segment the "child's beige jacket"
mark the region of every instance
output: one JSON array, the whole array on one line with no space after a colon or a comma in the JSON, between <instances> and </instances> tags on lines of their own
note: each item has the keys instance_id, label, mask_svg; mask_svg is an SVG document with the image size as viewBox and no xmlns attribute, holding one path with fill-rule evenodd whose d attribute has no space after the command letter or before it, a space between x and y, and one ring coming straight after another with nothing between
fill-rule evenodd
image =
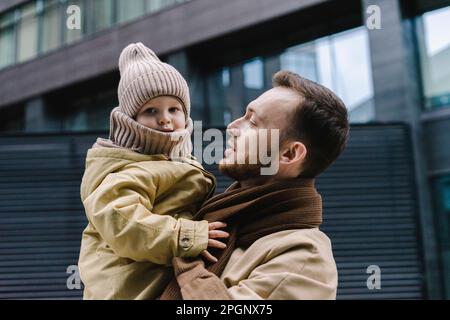
<instances>
[{"instance_id":1,"label":"child's beige jacket","mask_svg":"<svg viewBox=\"0 0 450 320\"><path fill-rule=\"evenodd\" d=\"M204 170L198 162L187 158L184 163L168 161L166 157L161 155L144 155L129 150L116 148L93 148L88 151L85 171L81 186L81 196L89 223L83 233L79 259L79 269L81 278L85 286L84 299L156 299L174 275L169 263L174 256L193 257L198 255L207 248L208 236L208 223L204 221L191 221L192 216L213 192L216 184L213 175Z\"/></svg>"}]
</instances>

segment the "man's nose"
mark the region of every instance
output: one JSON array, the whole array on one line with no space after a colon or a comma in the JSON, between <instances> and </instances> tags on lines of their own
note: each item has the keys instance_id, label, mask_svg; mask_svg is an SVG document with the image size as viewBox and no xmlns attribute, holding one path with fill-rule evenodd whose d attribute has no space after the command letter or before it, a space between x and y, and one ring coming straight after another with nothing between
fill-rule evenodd
<instances>
[{"instance_id":1,"label":"man's nose","mask_svg":"<svg viewBox=\"0 0 450 320\"><path fill-rule=\"evenodd\" d=\"M241 118L239 118L234 121L227 126L227 133L232 136L234 136L236 137L240 135L240 126Z\"/></svg>"},{"instance_id":2,"label":"man's nose","mask_svg":"<svg viewBox=\"0 0 450 320\"><path fill-rule=\"evenodd\" d=\"M233 127L227 127L227 131L226 129L228 135L232 137L236 137L240 136L241 131L240 130L239 128Z\"/></svg>"}]
</instances>

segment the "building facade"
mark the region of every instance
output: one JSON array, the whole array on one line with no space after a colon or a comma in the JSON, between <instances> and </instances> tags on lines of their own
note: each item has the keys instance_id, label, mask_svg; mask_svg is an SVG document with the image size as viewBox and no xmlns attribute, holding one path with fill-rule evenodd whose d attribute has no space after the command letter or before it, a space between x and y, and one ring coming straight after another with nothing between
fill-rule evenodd
<instances>
[{"instance_id":1,"label":"building facade","mask_svg":"<svg viewBox=\"0 0 450 320\"><path fill-rule=\"evenodd\" d=\"M271 76L280 69L288 69L325 85L337 93L347 105L352 123L405 123L410 127L421 241L428 296L432 298L450 298L450 31L450 0L361 0L337 1L315 0L83 0L5 0L0 3L0 132L4 135L101 131L109 129L109 111L117 104L117 87L119 76L117 61L122 48L131 42L142 42L154 50L162 59L178 68L187 79L191 89L192 119L203 121L205 127L222 127L241 115L248 103L271 86ZM379 17L379 29L367 22Z\"/></svg>"}]
</instances>

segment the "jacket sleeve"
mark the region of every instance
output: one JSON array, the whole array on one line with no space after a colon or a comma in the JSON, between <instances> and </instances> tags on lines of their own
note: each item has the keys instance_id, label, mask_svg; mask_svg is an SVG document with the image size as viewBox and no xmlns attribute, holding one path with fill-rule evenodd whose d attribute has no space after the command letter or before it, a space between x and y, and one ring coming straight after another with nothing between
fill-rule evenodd
<instances>
[{"instance_id":1,"label":"jacket sleeve","mask_svg":"<svg viewBox=\"0 0 450 320\"><path fill-rule=\"evenodd\" d=\"M185 267L181 268L184 264L180 263L181 259L174 258L174 268L183 298L189 300L270 300L320 300L336 298L337 276L335 269L316 252L306 248L302 248L283 252L279 255L256 267L249 275L247 279L241 280L238 284L231 286L226 286L221 279L204 268L203 264L195 264L190 268Z\"/></svg>"},{"instance_id":2,"label":"jacket sleeve","mask_svg":"<svg viewBox=\"0 0 450 320\"><path fill-rule=\"evenodd\" d=\"M257 300L261 299L280 300L327 300L336 298L337 280L337 273L335 266L324 260L320 254L316 251L311 251L310 248L293 248L292 250L286 251L253 269L248 278L241 281L237 284L228 288L228 292L233 299Z\"/></svg>"},{"instance_id":3,"label":"jacket sleeve","mask_svg":"<svg viewBox=\"0 0 450 320\"><path fill-rule=\"evenodd\" d=\"M180 288L181 295L183 300L232 300L232 299L224 283L213 273L207 270L202 259L198 258L194 260L189 260L184 258L174 257L172 263L176 280ZM162 299L166 301L166 297L163 294Z\"/></svg>"},{"instance_id":4,"label":"jacket sleeve","mask_svg":"<svg viewBox=\"0 0 450 320\"><path fill-rule=\"evenodd\" d=\"M198 255L207 248L208 236L208 221L193 221L181 218L177 219L168 215L161 215L152 213L153 205L156 195L157 178L146 175L133 175L132 177L124 172L109 174L97 188L83 202L89 220L104 240L117 255L137 261L150 261L157 264L170 265L172 257L193 257Z\"/></svg>"}]
</instances>

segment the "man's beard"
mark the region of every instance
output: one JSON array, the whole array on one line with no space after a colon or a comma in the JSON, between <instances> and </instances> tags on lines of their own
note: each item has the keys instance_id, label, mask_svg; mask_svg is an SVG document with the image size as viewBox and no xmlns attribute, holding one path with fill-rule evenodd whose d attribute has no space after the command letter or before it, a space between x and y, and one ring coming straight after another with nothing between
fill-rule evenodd
<instances>
[{"instance_id":1,"label":"man's beard","mask_svg":"<svg viewBox=\"0 0 450 320\"><path fill-rule=\"evenodd\" d=\"M234 149L233 154L227 156L225 152L225 158L219 162L219 171L225 175L237 181L242 182L242 181L258 179L260 182L262 177L264 181L268 176L261 173L265 171L262 168L271 166L272 162L271 160L268 164L262 164L259 157L260 147L258 142L258 149L254 150L253 157L256 153L256 158L252 157L252 161L250 161L250 156L249 154L250 150L246 150L245 159L244 161L238 161L238 156ZM268 151L268 155L272 155L270 139L267 143ZM232 157L234 161L229 161ZM248 148L248 145L244 146Z\"/></svg>"},{"instance_id":2,"label":"man's beard","mask_svg":"<svg viewBox=\"0 0 450 320\"><path fill-rule=\"evenodd\" d=\"M237 181L243 181L254 178L260 177L261 173L261 169L262 165L258 164L245 164L229 163L219 162L219 170L225 175Z\"/></svg>"}]
</instances>

